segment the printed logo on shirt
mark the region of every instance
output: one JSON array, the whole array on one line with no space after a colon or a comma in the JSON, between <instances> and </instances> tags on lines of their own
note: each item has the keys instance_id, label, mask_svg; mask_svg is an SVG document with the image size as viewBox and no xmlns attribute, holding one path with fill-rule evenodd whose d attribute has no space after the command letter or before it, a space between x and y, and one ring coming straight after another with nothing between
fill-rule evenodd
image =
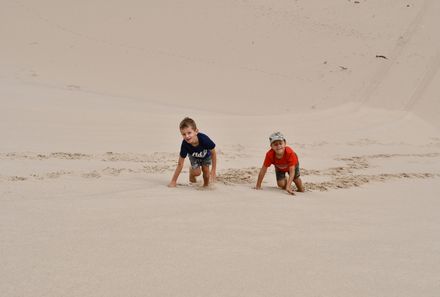
<instances>
[{"instance_id":1,"label":"printed logo on shirt","mask_svg":"<svg viewBox=\"0 0 440 297\"><path fill-rule=\"evenodd\" d=\"M200 152L196 152L192 153L192 156L196 158L204 158L206 156L207 152L206 148L205 150L204 150Z\"/></svg>"}]
</instances>

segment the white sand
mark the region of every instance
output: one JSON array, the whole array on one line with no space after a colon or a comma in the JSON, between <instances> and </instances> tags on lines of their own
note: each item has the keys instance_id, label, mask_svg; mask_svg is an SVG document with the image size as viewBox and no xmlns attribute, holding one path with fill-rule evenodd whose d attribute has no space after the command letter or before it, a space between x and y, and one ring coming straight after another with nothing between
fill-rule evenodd
<instances>
[{"instance_id":1,"label":"white sand","mask_svg":"<svg viewBox=\"0 0 440 297\"><path fill-rule=\"evenodd\" d=\"M438 1L274 1L118 1L4 1L1 6L0 97L0 290L2 296L366 296L438 296L440 289L439 195L440 191L440 37L438 33L440 5ZM181 140L177 124L187 114L195 119L202 130L215 140L219 152L218 181L210 190L188 185L186 168L180 177L176 189L166 188L174 170ZM280 129L299 156L307 192L289 196L276 188L272 168L266 177L263 192L252 189L266 150L268 134Z\"/></svg>"}]
</instances>

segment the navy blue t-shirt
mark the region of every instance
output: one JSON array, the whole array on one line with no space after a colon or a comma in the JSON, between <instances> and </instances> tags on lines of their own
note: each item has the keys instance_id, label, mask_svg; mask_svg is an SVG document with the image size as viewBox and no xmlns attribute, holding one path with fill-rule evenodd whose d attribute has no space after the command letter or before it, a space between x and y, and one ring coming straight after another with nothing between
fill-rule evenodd
<instances>
[{"instance_id":1,"label":"navy blue t-shirt","mask_svg":"<svg viewBox=\"0 0 440 297\"><path fill-rule=\"evenodd\" d=\"M187 155L189 155L195 158L202 159L209 157L211 155L210 150L211 150L215 148L215 143L206 135L202 133L198 133L197 136L199 141L199 145L195 147L183 140L181 145L180 156L185 159Z\"/></svg>"}]
</instances>

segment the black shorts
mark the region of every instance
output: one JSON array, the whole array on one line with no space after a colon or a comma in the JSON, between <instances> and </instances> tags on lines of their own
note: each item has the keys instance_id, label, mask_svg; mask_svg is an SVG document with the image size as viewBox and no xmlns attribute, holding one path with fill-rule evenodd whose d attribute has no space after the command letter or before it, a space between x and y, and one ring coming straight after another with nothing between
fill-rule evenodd
<instances>
[{"instance_id":1,"label":"black shorts","mask_svg":"<svg viewBox=\"0 0 440 297\"><path fill-rule=\"evenodd\" d=\"M282 180L284 180L286 177L286 173L288 172L284 172L277 170L275 167L275 172L277 181ZM300 173L299 162L295 167L294 179L296 179L300 177Z\"/></svg>"}]
</instances>

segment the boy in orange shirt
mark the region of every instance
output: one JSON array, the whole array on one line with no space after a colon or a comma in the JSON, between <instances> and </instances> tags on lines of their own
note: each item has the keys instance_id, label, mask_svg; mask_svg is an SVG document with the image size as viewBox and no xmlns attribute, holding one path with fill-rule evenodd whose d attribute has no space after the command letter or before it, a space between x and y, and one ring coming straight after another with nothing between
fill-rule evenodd
<instances>
[{"instance_id":1,"label":"boy in orange shirt","mask_svg":"<svg viewBox=\"0 0 440 297\"><path fill-rule=\"evenodd\" d=\"M304 192L304 188L300 176L299 164L297 155L290 147L286 145L286 141L283 135L279 132L275 132L269 136L271 150L270 149L266 154L263 165L260 170L255 189L261 189L261 185L268 168L273 164L275 167L276 178L278 187L279 187L285 190L290 194L294 195L291 185L293 180L297 188L298 192ZM290 178L286 179L286 171L288 174Z\"/></svg>"}]
</instances>

